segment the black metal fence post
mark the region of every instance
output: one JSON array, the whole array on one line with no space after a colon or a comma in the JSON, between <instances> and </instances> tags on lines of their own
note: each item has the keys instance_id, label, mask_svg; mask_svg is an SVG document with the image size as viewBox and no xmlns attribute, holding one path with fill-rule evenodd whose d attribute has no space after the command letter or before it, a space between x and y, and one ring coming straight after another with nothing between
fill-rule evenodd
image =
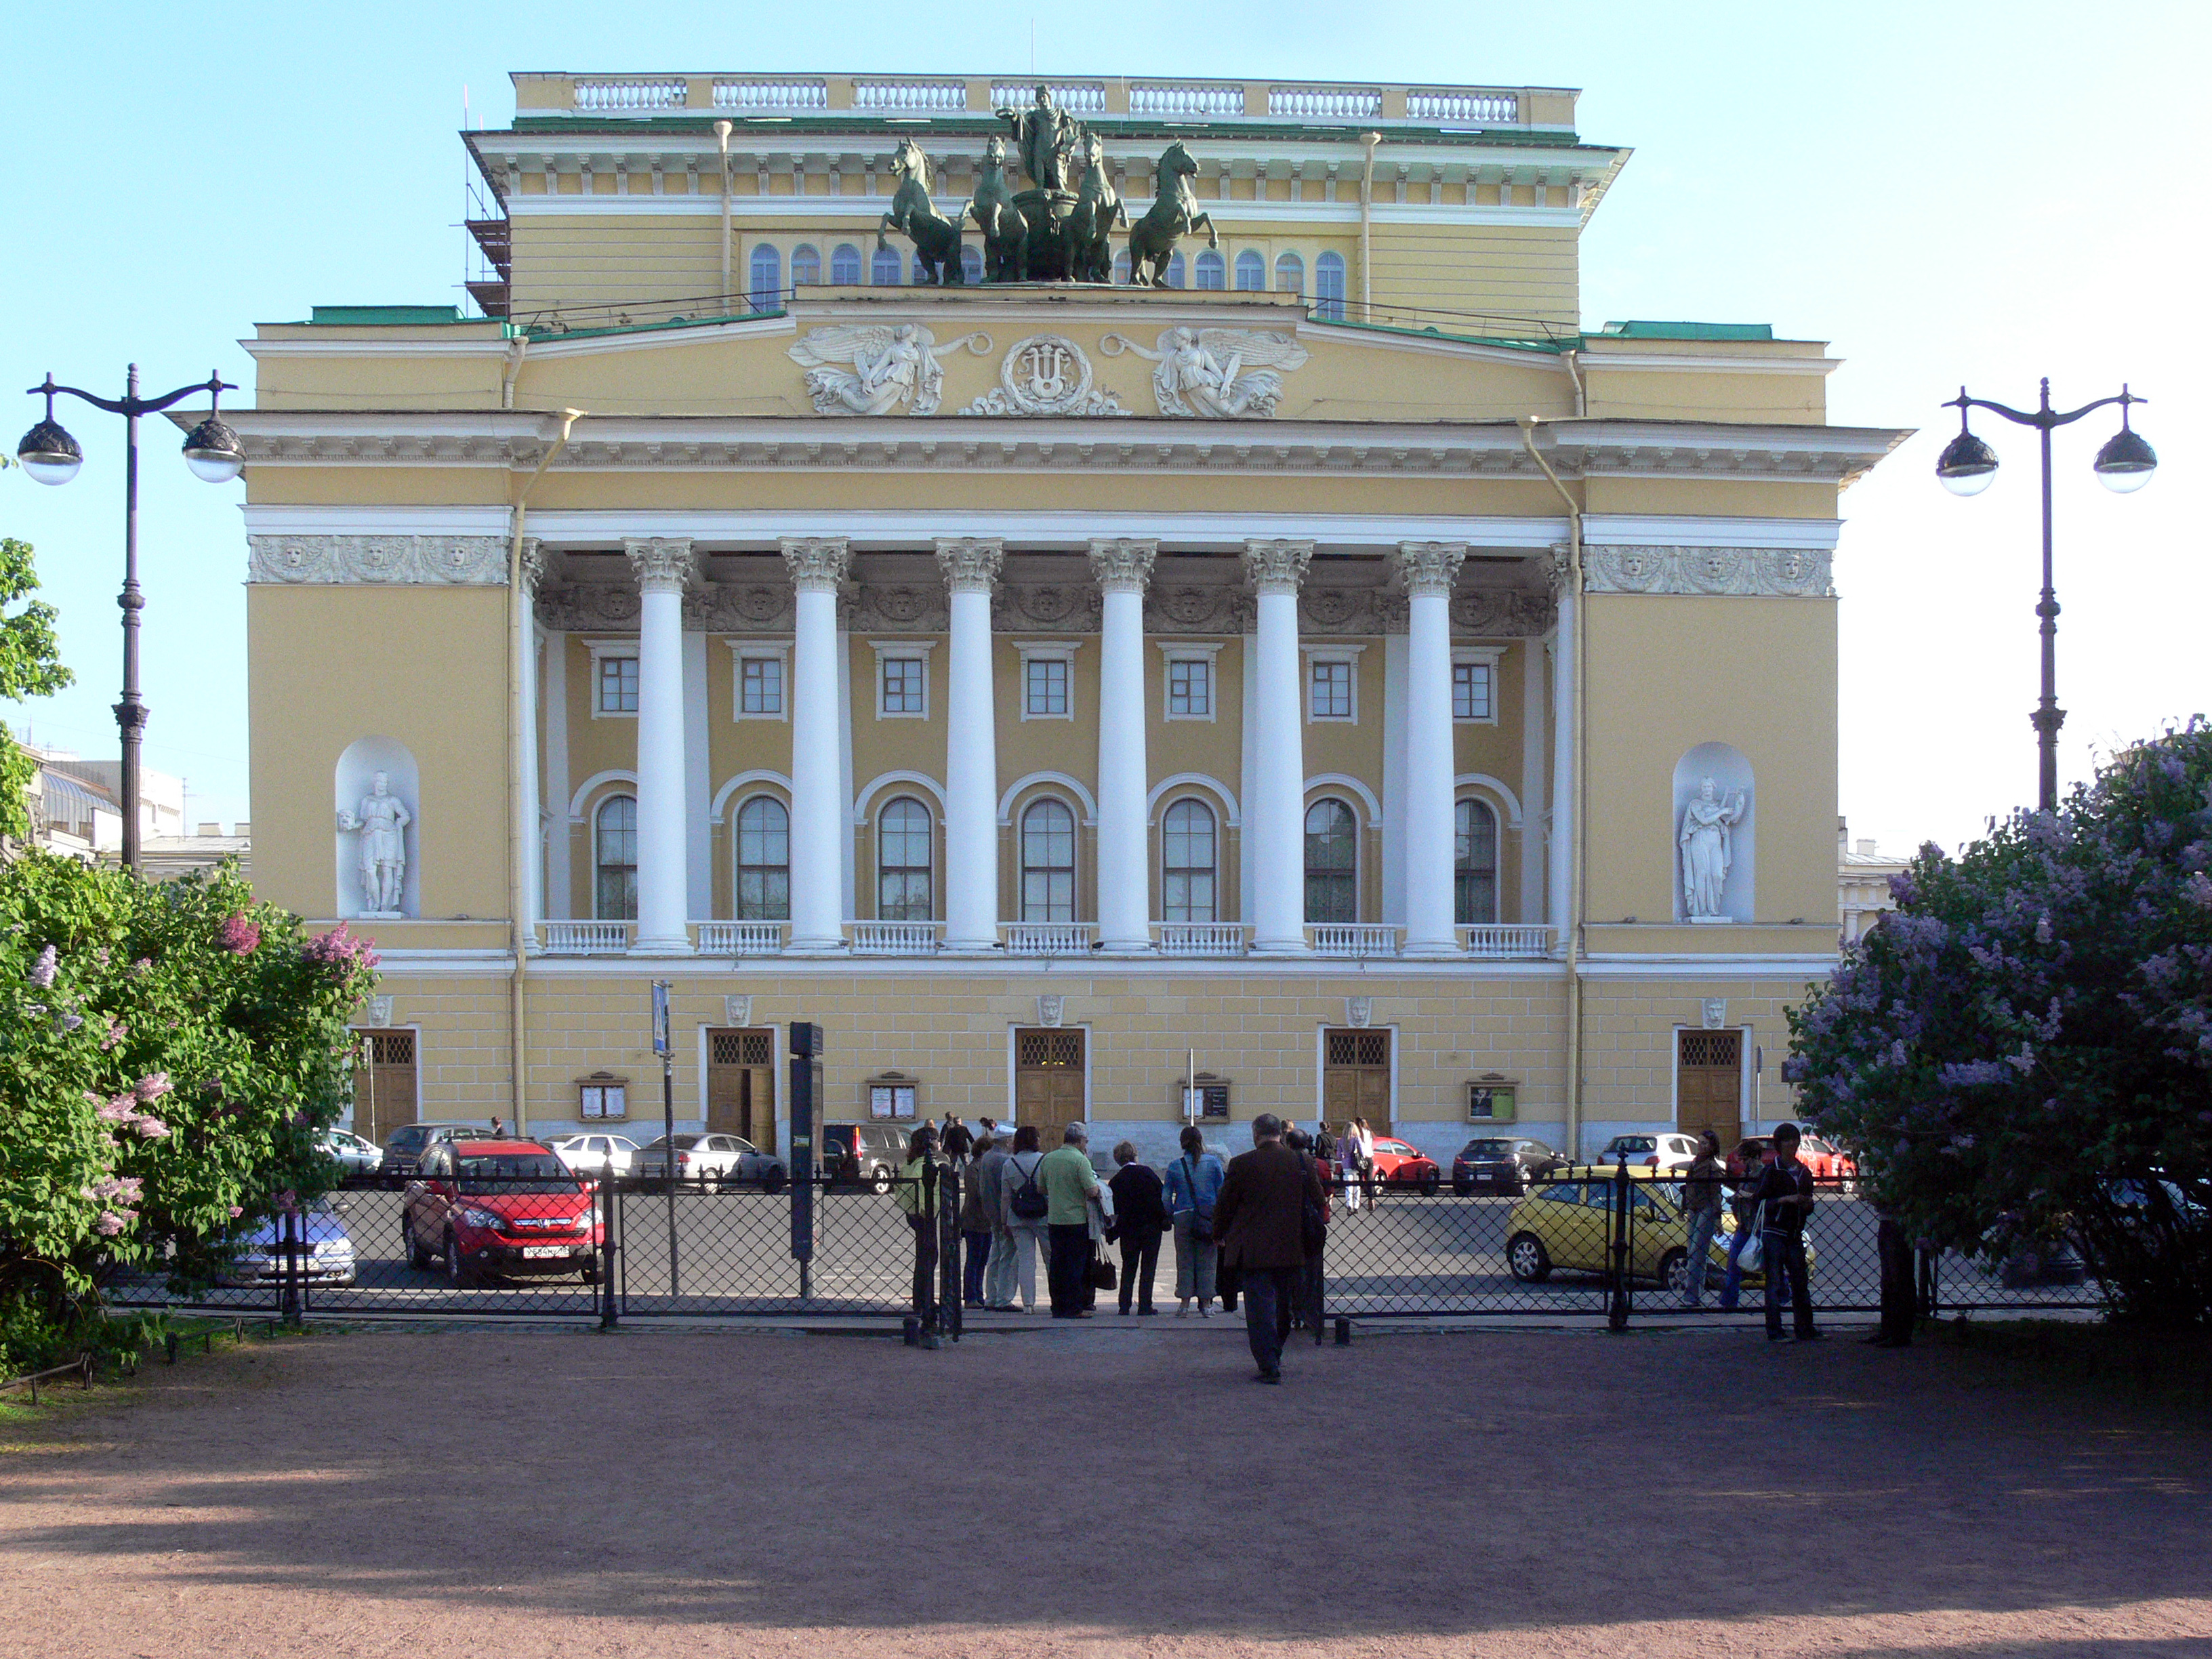
<instances>
[{"instance_id":1,"label":"black metal fence post","mask_svg":"<svg viewBox=\"0 0 2212 1659\"><path fill-rule=\"evenodd\" d=\"M919 1321L920 1346L933 1349L939 1346L939 1313L938 1292L939 1244L939 1226L937 1221L938 1165L933 1159L923 1158L915 1197L918 1207L915 1213L924 1224L915 1226L915 1313Z\"/></svg>"},{"instance_id":2,"label":"black metal fence post","mask_svg":"<svg viewBox=\"0 0 2212 1659\"><path fill-rule=\"evenodd\" d=\"M957 1167L948 1163L939 1182L938 1220L939 1244L939 1302L940 1330L957 1342L963 1334L964 1297L964 1238L958 1225L963 1176Z\"/></svg>"},{"instance_id":3,"label":"black metal fence post","mask_svg":"<svg viewBox=\"0 0 2212 1659\"><path fill-rule=\"evenodd\" d=\"M1624 1158L1617 1162L1613 1181L1610 1252L1611 1268L1607 1318L1608 1329L1617 1332L1627 1329L1631 1310L1629 1283L1630 1273L1631 1178Z\"/></svg>"},{"instance_id":4,"label":"black metal fence post","mask_svg":"<svg viewBox=\"0 0 2212 1659\"><path fill-rule=\"evenodd\" d=\"M597 1267L597 1285L600 1328L611 1331L617 1328L618 1316L616 1295L617 1214L617 1176L611 1170L603 1167L599 1187L598 1200L600 1211L601 1239Z\"/></svg>"},{"instance_id":5,"label":"black metal fence post","mask_svg":"<svg viewBox=\"0 0 2212 1659\"><path fill-rule=\"evenodd\" d=\"M303 1212L287 1211L281 1219L283 1264L279 1316L281 1324L296 1328L303 1323L301 1244L305 1230Z\"/></svg>"}]
</instances>

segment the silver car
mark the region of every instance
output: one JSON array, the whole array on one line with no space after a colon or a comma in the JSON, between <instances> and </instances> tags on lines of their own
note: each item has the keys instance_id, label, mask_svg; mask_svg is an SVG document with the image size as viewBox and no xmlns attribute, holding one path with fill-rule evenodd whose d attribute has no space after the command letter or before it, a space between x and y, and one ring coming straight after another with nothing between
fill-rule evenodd
<instances>
[{"instance_id":1,"label":"silver car","mask_svg":"<svg viewBox=\"0 0 2212 1659\"><path fill-rule=\"evenodd\" d=\"M625 1175L630 1173L638 1148L635 1143L625 1136L599 1133L577 1133L550 1140L548 1145L564 1165L574 1173L590 1175Z\"/></svg>"},{"instance_id":2,"label":"silver car","mask_svg":"<svg viewBox=\"0 0 2212 1659\"><path fill-rule=\"evenodd\" d=\"M755 1185L769 1193L780 1190L789 1182L787 1164L736 1134L713 1132L660 1137L636 1151L631 1161L630 1174L652 1184L666 1182L672 1158L677 1182L728 1188Z\"/></svg>"},{"instance_id":3,"label":"silver car","mask_svg":"<svg viewBox=\"0 0 2212 1659\"><path fill-rule=\"evenodd\" d=\"M374 1173L380 1167L383 1155L382 1149L363 1137L343 1129L331 1128L324 1131L320 1139L322 1150L342 1167L349 1176Z\"/></svg>"}]
</instances>

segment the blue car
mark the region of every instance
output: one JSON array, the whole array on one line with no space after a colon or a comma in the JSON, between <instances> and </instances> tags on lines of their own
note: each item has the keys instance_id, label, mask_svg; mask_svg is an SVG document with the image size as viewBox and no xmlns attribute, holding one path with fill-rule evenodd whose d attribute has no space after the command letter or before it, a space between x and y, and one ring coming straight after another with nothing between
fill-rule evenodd
<instances>
[{"instance_id":1,"label":"blue car","mask_svg":"<svg viewBox=\"0 0 2212 1659\"><path fill-rule=\"evenodd\" d=\"M355 1249L343 1218L348 1206L326 1196L308 1200L296 1224L296 1236L301 1240L301 1270L302 1282L349 1287L356 1281ZM236 1254L222 1272L219 1282L232 1286L283 1282L287 1270L280 1216L265 1218L238 1243Z\"/></svg>"}]
</instances>

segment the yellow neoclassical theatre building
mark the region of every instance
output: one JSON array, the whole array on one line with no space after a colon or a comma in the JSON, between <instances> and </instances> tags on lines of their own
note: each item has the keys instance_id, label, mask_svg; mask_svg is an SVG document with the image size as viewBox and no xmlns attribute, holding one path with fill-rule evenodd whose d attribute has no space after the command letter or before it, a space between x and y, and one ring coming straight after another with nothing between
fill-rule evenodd
<instances>
[{"instance_id":1,"label":"yellow neoclassical theatre building","mask_svg":"<svg viewBox=\"0 0 2212 1659\"><path fill-rule=\"evenodd\" d=\"M823 1025L828 1118L983 1114L1167 1149L1184 1115L1365 1116L1442 1158L1491 1123L1589 1151L1624 1127L1735 1126L1783 1113L1784 1012L1834 960L1838 495L1903 435L1826 422L1826 348L1747 325L1580 321L1577 240L1628 155L1578 137L1571 91L1223 81L518 75L513 127L465 135L482 184L480 309L337 307L256 332L257 406L232 417L246 445L256 888L269 899L374 938L385 963L356 1126L380 1134L415 1116L658 1132L647 982L673 981L678 1117L784 1146L783 1030L795 1018Z\"/></svg>"}]
</instances>

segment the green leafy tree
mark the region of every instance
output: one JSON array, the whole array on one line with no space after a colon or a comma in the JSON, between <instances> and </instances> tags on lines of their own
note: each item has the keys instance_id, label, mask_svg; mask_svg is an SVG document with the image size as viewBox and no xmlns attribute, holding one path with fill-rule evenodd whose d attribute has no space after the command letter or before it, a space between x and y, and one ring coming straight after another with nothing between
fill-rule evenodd
<instances>
[{"instance_id":1,"label":"green leafy tree","mask_svg":"<svg viewBox=\"0 0 2212 1659\"><path fill-rule=\"evenodd\" d=\"M337 1173L316 1143L344 1103L353 1043L347 1021L374 983L374 954L344 931L311 939L295 916L253 900L234 866L158 885L33 851L0 866L0 1366L26 1364L66 1340L97 1307L100 1288L122 1273L155 1273L180 1289L206 1283L238 1235L277 1209L322 1190Z\"/></svg>"},{"instance_id":2,"label":"green leafy tree","mask_svg":"<svg viewBox=\"0 0 2212 1659\"><path fill-rule=\"evenodd\" d=\"M37 599L21 603L40 588L29 543L0 537L0 699L15 700L52 694L72 683L73 675L60 661L54 607ZM25 840L31 831L27 792L35 773L35 763L15 742L4 726L0 726L0 838Z\"/></svg>"},{"instance_id":3,"label":"green leafy tree","mask_svg":"<svg viewBox=\"0 0 2212 1659\"><path fill-rule=\"evenodd\" d=\"M2054 814L2020 814L1954 860L1928 846L1892 884L1897 908L1844 957L1826 986L1792 1015L1792 1054L1786 1067L1812 1122L1855 1148L1875 1197L1932 1244L1987 1256L2064 1235L2085 1247L2117 1314L2154 1323L2212 1323L2212 729L2197 721L2121 753Z\"/></svg>"}]
</instances>

